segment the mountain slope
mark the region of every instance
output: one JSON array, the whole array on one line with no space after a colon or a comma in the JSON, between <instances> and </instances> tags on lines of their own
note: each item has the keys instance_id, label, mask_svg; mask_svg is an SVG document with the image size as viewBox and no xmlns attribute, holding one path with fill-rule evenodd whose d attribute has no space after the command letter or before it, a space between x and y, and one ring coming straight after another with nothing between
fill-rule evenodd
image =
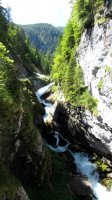
<instances>
[{"instance_id":1,"label":"mountain slope","mask_svg":"<svg viewBox=\"0 0 112 200\"><path fill-rule=\"evenodd\" d=\"M20 26L24 29L24 30L26 34L29 38L31 42L34 46L42 51L42 52L47 53L53 53L58 43L58 41L60 37L62 34L64 28L62 27L54 27L54 26L49 24L39 23L40 24L23 25Z\"/></svg>"}]
</instances>

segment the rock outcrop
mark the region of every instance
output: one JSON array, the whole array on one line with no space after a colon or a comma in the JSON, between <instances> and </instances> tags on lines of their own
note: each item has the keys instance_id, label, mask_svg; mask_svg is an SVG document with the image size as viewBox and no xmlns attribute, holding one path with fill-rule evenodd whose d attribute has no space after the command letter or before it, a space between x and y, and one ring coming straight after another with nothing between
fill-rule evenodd
<instances>
[{"instance_id":1,"label":"rock outcrop","mask_svg":"<svg viewBox=\"0 0 112 200\"><path fill-rule=\"evenodd\" d=\"M93 191L92 190L92 185L87 178L88 177L86 177L82 175L77 175L73 177L72 177L70 181L69 186L71 192L73 196L73 197L77 198L75 197L79 197L81 199L88 200L92 200Z\"/></svg>"},{"instance_id":2,"label":"rock outcrop","mask_svg":"<svg viewBox=\"0 0 112 200\"><path fill-rule=\"evenodd\" d=\"M29 200L29 199L23 187L27 185L27 187L32 186L40 187L46 178L49 182L52 172L52 165L50 155L47 149L44 144L41 134L44 130L44 124L42 116L44 112L44 110L36 98L34 94L33 89L31 82L27 79L22 79L21 87L18 95L19 101L18 107L15 110L15 107L12 108L12 115L8 120L8 110L7 113L6 122L4 125L1 120L1 124L0 129L1 134L0 135L0 158L1 162L0 163L4 163L4 165L8 170L21 184L19 184L19 190L14 186L14 190L13 193L15 193L14 200L18 199L19 200ZM0 191L0 197L4 199L10 199L10 193L12 192L10 188L10 184L13 189L13 183L12 181L9 185L6 181L4 189L2 193ZM2 184L4 184L5 180L10 180L6 173L6 177L3 177ZM2 171L0 168L1 174L4 173L4 167ZM15 181L14 185L17 183Z\"/></svg>"},{"instance_id":3,"label":"rock outcrop","mask_svg":"<svg viewBox=\"0 0 112 200\"><path fill-rule=\"evenodd\" d=\"M68 107L62 104L58 104L58 105L55 112L54 120L56 128L65 137L73 144L78 145L90 152L95 152L101 156L103 156L108 159L111 160L112 160L112 154L110 150L107 145L108 145L106 142L106 137L105 140L105 144L103 141L103 136L104 131L106 132L107 130L111 133L107 128L106 126L105 129L100 120L99 120L95 117L88 111L86 111L80 107L75 108L71 108L71 106ZM101 137L102 135L102 138L100 140L96 135L95 137L95 133L90 130L96 129L100 136ZM87 120L86 122L87 118L86 112L88 112L90 116L89 115L88 123ZM92 120L94 119L98 123L94 123L96 122Z\"/></svg>"},{"instance_id":4,"label":"rock outcrop","mask_svg":"<svg viewBox=\"0 0 112 200\"><path fill-rule=\"evenodd\" d=\"M110 9L104 9L100 14L100 10L99 12L95 17L95 22L94 27L90 30L85 30L81 38L77 54L77 60L79 63L83 71L84 78L85 84L88 88L92 95L94 97L98 100L98 104L97 108L98 112L98 116L97 117L93 116L90 112L86 111L84 116L83 119L86 124L88 124L89 129L88 127L89 135L88 134L87 137L91 143L99 140L99 145L100 145L101 142L108 150L112 155L112 125L111 121L112 111L112 60L112 31L111 33L112 21L111 16L107 16L107 10L111 15L111 7L108 8ZM101 146L99 146L99 149L101 150ZM92 138L96 138L95 140Z\"/></svg>"},{"instance_id":5,"label":"rock outcrop","mask_svg":"<svg viewBox=\"0 0 112 200\"><path fill-rule=\"evenodd\" d=\"M85 148L89 148L89 151L94 151L100 155L105 157L112 161L112 125L111 121L112 113L112 33L111 29L112 25L112 5L110 1L105 1L105 7L101 8L94 17L94 26L86 29L83 33L80 42L77 52L75 56L76 56L77 61L81 67L83 72L85 84L93 97L98 100L97 110L96 114L93 114L87 110L80 107L76 108L71 108L69 105L64 109L58 105L55 115L55 119L58 124L58 128L68 137L73 141L81 145Z\"/></svg>"},{"instance_id":6,"label":"rock outcrop","mask_svg":"<svg viewBox=\"0 0 112 200\"><path fill-rule=\"evenodd\" d=\"M17 191L13 196L13 197L10 198L13 200L30 200L28 196L23 187L19 187ZM7 193L5 194L4 194L1 200L5 200L9 199L9 197Z\"/></svg>"}]
</instances>

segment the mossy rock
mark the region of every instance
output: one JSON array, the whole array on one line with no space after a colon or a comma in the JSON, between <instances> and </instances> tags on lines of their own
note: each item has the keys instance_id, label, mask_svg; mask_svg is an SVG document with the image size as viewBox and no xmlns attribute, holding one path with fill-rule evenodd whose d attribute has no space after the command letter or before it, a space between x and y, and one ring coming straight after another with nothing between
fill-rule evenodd
<instances>
[{"instance_id":1,"label":"mossy rock","mask_svg":"<svg viewBox=\"0 0 112 200\"><path fill-rule=\"evenodd\" d=\"M105 178L100 182L105 186L106 186L109 191L112 191L112 178L107 178L109 177Z\"/></svg>"}]
</instances>

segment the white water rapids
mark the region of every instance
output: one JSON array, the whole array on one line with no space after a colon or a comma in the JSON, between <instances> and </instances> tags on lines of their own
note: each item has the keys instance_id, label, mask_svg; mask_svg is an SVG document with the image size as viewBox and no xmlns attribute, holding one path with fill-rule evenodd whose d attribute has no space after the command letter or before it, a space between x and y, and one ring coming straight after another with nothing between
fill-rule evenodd
<instances>
[{"instance_id":1,"label":"white water rapids","mask_svg":"<svg viewBox=\"0 0 112 200\"><path fill-rule=\"evenodd\" d=\"M53 112L53 107L51 103L47 103L45 100L41 99L41 96L50 90L51 86L55 85L53 84L55 83L51 83L46 86L39 89L36 93L36 95L40 103L44 104L45 108L44 106L45 110L45 116L44 114L43 118L46 123L49 113L51 113Z\"/></svg>"},{"instance_id":2,"label":"white water rapids","mask_svg":"<svg viewBox=\"0 0 112 200\"><path fill-rule=\"evenodd\" d=\"M112 200L112 191L108 191L106 187L105 187L99 183L99 175L97 171L97 165L89 160L89 156L87 154L83 153L76 153L72 152L67 149L70 143L70 142L65 139L57 132L55 132L54 137L56 140L56 144L57 145L53 146L47 143L47 146L54 151L59 152L64 152L67 150L71 153L74 158L74 161L77 167L77 168L82 174L87 176L93 187L93 192L97 200ZM44 87L43 87L36 92L36 95L39 101L45 105L45 110L46 112L44 116L44 122L47 118L48 114L52 108L52 104L47 103L43 100L41 98L42 95L49 91L50 87L55 83L50 83L50 84ZM60 139L67 143L63 146L59 145ZM94 197L93 200L95 199Z\"/></svg>"},{"instance_id":3,"label":"white water rapids","mask_svg":"<svg viewBox=\"0 0 112 200\"><path fill-rule=\"evenodd\" d=\"M43 87L38 90L37 89L36 95L37 97L40 102L41 103L46 102L40 98L41 96L50 90L51 86L55 85L54 84L54 82L49 84L48 85Z\"/></svg>"},{"instance_id":4,"label":"white water rapids","mask_svg":"<svg viewBox=\"0 0 112 200\"><path fill-rule=\"evenodd\" d=\"M99 174L97 172L97 166L96 164L91 162L90 160L89 162L89 158L87 154L83 153L75 153L73 154L72 154L75 159L75 163L78 169L82 174L87 176L89 180L92 184L93 188L93 192L97 199L100 200L112 200L112 192L108 191L106 187L105 187L99 183Z\"/></svg>"}]
</instances>

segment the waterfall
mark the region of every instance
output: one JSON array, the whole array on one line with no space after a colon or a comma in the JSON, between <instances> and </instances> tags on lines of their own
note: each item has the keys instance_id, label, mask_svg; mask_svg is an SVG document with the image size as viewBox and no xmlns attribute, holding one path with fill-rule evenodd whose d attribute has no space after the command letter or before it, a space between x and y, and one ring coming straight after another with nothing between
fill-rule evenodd
<instances>
[{"instance_id":1,"label":"waterfall","mask_svg":"<svg viewBox=\"0 0 112 200\"><path fill-rule=\"evenodd\" d=\"M38 99L40 102L41 103L45 102L45 101L41 99L41 96L47 92L48 92L52 85L53 87L54 83L55 82L48 84L48 85L41 88L36 92L36 95Z\"/></svg>"},{"instance_id":2,"label":"waterfall","mask_svg":"<svg viewBox=\"0 0 112 200\"><path fill-rule=\"evenodd\" d=\"M46 145L52 150L56 152L60 152L61 153L66 151L67 150L70 152L74 159L75 165L76 163L77 168L82 174L87 176L89 180L92 184L94 196L97 198L93 198L93 200L97 199L98 200L112 200L112 191L108 191L106 187L105 187L99 183L99 175L97 171L97 165L89 160L89 158L88 154L84 153L75 153L69 150L68 147L70 144L70 142L62 137L59 132L54 131L54 135L53 136L55 139L56 140L55 145L51 145L46 142ZM52 108L52 104L48 103L41 99L41 95L45 94L50 88L54 83L50 83L50 84L40 89L36 92L36 95L39 101L45 105L45 110L46 112L43 118L45 119L43 120L47 119L48 114Z\"/></svg>"},{"instance_id":3,"label":"waterfall","mask_svg":"<svg viewBox=\"0 0 112 200\"><path fill-rule=\"evenodd\" d=\"M48 117L50 113L52 114L54 110L53 105L51 103L47 103L45 100L41 99L41 96L50 90L51 86L55 85L54 84L54 83L55 82L51 83L46 86L39 89L36 93L36 95L40 103L42 103L45 107L45 115L43 116L44 122L46 122Z\"/></svg>"}]
</instances>

